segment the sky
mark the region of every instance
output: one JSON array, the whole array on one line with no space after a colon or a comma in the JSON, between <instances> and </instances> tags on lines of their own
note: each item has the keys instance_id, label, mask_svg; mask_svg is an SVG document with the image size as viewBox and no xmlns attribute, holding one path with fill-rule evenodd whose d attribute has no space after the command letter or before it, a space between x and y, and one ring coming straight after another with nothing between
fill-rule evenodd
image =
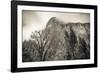
<instances>
[{"instance_id":1,"label":"sky","mask_svg":"<svg viewBox=\"0 0 100 73\"><path fill-rule=\"evenodd\" d=\"M23 40L28 40L29 39L32 32L44 29L47 23L51 17L55 17L60 20L66 23L70 22L79 23L77 22L85 23L89 23L90 21L90 14L88 13L76 13L72 12L74 13L70 12L46 12L40 11L26 10L22 10L22 19L23 33Z\"/></svg>"}]
</instances>

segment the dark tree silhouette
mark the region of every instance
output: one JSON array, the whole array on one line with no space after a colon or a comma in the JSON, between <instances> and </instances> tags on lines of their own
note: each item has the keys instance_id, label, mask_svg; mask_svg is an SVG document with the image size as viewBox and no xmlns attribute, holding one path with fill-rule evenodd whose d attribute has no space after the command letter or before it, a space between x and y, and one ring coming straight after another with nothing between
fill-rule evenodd
<instances>
[{"instance_id":1,"label":"dark tree silhouette","mask_svg":"<svg viewBox=\"0 0 100 73\"><path fill-rule=\"evenodd\" d=\"M37 51L35 47L38 45L34 44L36 43L31 40L27 40L26 42L26 39L23 43L22 56L23 56L22 59L23 62L28 62L35 61L39 61L38 55L39 56Z\"/></svg>"},{"instance_id":2,"label":"dark tree silhouette","mask_svg":"<svg viewBox=\"0 0 100 73\"><path fill-rule=\"evenodd\" d=\"M31 37L33 40L34 41L35 41L37 46L35 46L36 50L37 50L39 55L40 61L44 61L45 59L46 54L48 50L47 43L48 45L48 37L47 33L46 33L42 31L37 31L34 33L32 33Z\"/></svg>"}]
</instances>

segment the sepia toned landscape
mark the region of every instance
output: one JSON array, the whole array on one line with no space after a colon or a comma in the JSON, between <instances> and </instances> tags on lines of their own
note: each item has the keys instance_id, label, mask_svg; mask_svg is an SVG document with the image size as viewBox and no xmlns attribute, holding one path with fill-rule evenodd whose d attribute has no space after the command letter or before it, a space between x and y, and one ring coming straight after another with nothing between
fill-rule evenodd
<instances>
[{"instance_id":1,"label":"sepia toned landscape","mask_svg":"<svg viewBox=\"0 0 100 73\"><path fill-rule=\"evenodd\" d=\"M66 17L64 21L55 16L51 16L46 23L44 28L39 30L35 30L31 32L32 31L28 31L30 34L28 39L24 39L22 43L22 61L25 62L31 62L48 61L52 61L69 60L77 60L90 59L90 23L86 21L87 22L81 22L81 21L76 22L75 23L73 19L72 19L73 21L66 22L69 17ZM29 33L25 33L24 34L24 30L23 31L23 38ZM35 28L34 24L33 23L34 28L33 29ZM23 28L24 29L24 25L23 24ZM76 16L75 18L77 18ZM23 20L24 22L24 19Z\"/></svg>"}]
</instances>

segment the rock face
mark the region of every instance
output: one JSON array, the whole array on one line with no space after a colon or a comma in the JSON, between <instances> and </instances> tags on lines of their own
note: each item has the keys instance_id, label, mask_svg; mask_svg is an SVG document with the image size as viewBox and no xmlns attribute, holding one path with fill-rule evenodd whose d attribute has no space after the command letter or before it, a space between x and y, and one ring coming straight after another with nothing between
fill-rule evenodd
<instances>
[{"instance_id":1,"label":"rock face","mask_svg":"<svg viewBox=\"0 0 100 73\"><path fill-rule=\"evenodd\" d=\"M90 37L90 26L89 28L90 24L88 23L70 23L66 24L63 22L59 20L55 17L52 17L48 22L46 27L45 32L47 32L49 36L49 38L48 38L50 42L49 47L50 45L49 51L48 51L46 56L46 60L64 60L68 59L66 60L73 59L89 59L90 57L90 39L89 41Z\"/></svg>"},{"instance_id":2,"label":"rock face","mask_svg":"<svg viewBox=\"0 0 100 73\"><path fill-rule=\"evenodd\" d=\"M52 17L48 22L45 29L42 32L39 38L36 37L36 39L40 39L37 41L41 44L37 44L36 41L31 40L31 42L30 43L26 41L24 42L22 43L24 44L23 48L27 48L25 49L23 49L23 62L30 61L46 61L63 60L73 60L80 59L78 60L85 59L90 59L90 23L65 23L61 21L55 17ZM47 40L48 40L48 43L44 45L43 45L46 41ZM27 42L28 45L26 45L25 46L25 42ZM40 41L43 40L45 41L41 41L43 42ZM43 39L47 39L46 40L45 40ZM44 38L45 36L46 38Z\"/></svg>"},{"instance_id":3,"label":"rock face","mask_svg":"<svg viewBox=\"0 0 100 73\"><path fill-rule=\"evenodd\" d=\"M62 29L61 24L62 26L62 22L61 22L54 17L50 19L46 27L45 32L47 32L49 36L49 38L48 38L50 43L49 44L50 47L47 53L46 58L48 60L64 60L66 53L66 52L65 37L64 39L65 36L64 29Z\"/></svg>"}]
</instances>

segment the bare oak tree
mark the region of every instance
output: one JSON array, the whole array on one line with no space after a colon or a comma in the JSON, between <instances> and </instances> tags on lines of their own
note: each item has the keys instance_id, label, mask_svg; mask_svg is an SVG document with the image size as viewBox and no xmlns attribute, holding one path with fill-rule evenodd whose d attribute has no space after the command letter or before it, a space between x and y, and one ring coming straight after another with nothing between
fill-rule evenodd
<instances>
[{"instance_id":1,"label":"bare oak tree","mask_svg":"<svg viewBox=\"0 0 100 73\"><path fill-rule=\"evenodd\" d=\"M40 61L44 61L45 59L46 54L48 50L48 36L47 32L39 31L35 31L33 34L33 31L31 36L32 40L36 42L34 45L33 43L34 47L35 48L36 48L37 52L38 50ZM36 45L37 45L38 46L36 46Z\"/></svg>"}]
</instances>

